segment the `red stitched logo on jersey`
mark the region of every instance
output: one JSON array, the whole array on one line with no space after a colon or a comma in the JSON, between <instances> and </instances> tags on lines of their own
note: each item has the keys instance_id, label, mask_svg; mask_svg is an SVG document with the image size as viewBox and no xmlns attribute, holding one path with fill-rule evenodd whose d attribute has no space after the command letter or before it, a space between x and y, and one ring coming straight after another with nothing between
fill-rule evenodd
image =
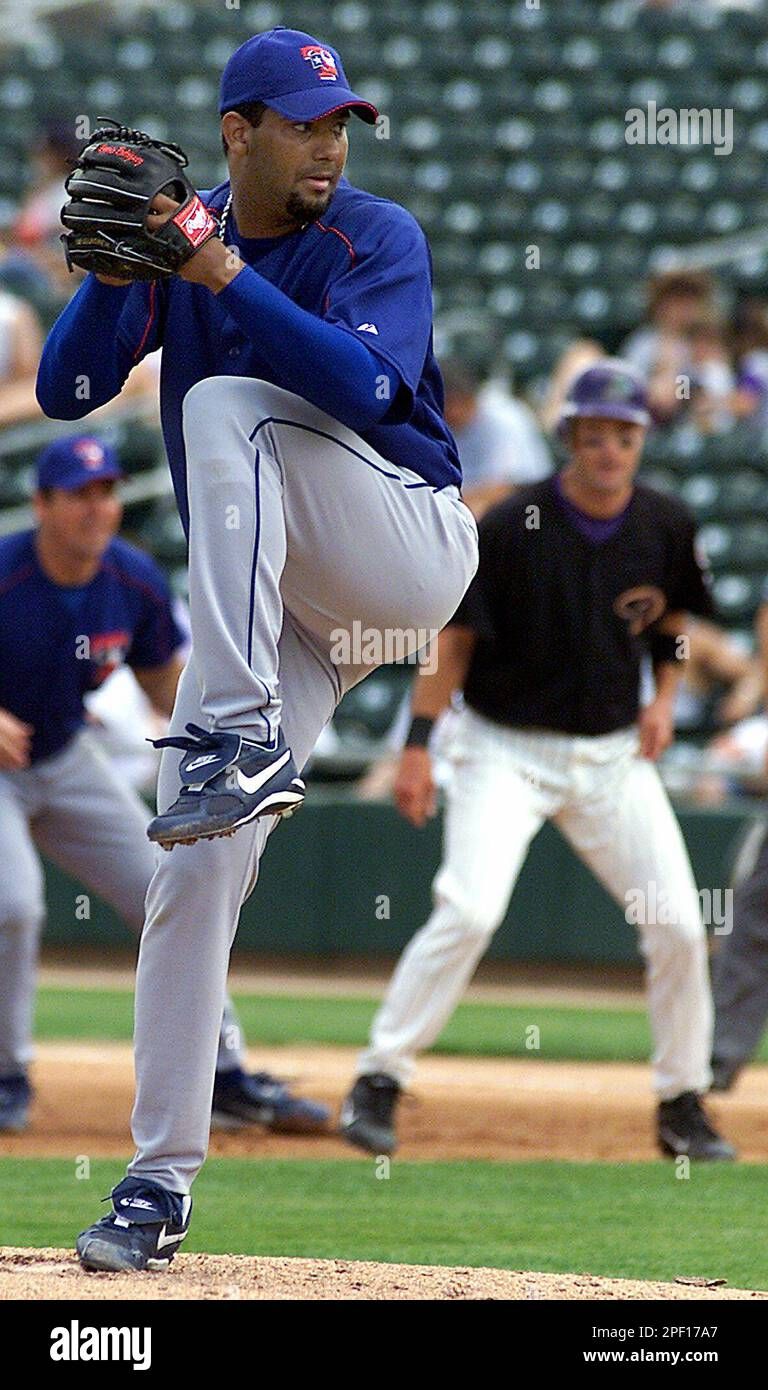
<instances>
[{"instance_id":1,"label":"red stitched logo on jersey","mask_svg":"<svg viewBox=\"0 0 768 1390\"><path fill-rule=\"evenodd\" d=\"M90 663L97 669L94 673L94 683L99 686L116 668L122 664L131 639L129 632L121 630L112 632L91 635L89 639Z\"/></svg>"},{"instance_id":2,"label":"red stitched logo on jersey","mask_svg":"<svg viewBox=\"0 0 768 1390\"><path fill-rule=\"evenodd\" d=\"M117 146L112 144L102 143L97 148L96 153L109 154L135 165L140 165L144 163L144 158L138 154L133 150L121 145Z\"/></svg>"},{"instance_id":3,"label":"red stitched logo on jersey","mask_svg":"<svg viewBox=\"0 0 768 1390\"><path fill-rule=\"evenodd\" d=\"M306 45L301 48L301 55L313 68L317 76L322 80L338 80L339 76L334 56L329 49L316 45Z\"/></svg>"},{"instance_id":4,"label":"red stitched logo on jersey","mask_svg":"<svg viewBox=\"0 0 768 1390\"><path fill-rule=\"evenodd\" d=\"M628 624L631 633L636 636L661 617L667 606L667 601L663 591L653 585L641 585L622 592L614 601L613 611Z\"/></svg>"},{"instance_id":5,"label":"red stitched logo on jersey","mask_svg":"<svg viewBox=\"0 0 768 1390\"><path fill-rule=\"evenodd\" d=\"M96 440L82 440L73 445L73 451L87 469L95 470L100 468L104 462L104 449Z\"/></svg>"},{"instance_id":6,"label":"red stitched logo on jersey","mask_svg":"<svg viewBox=\"0 0 768 1390\"><path fill-rule=\"evenodd\" d=\"M215 223L198 196L187 208L181 211L172 219L193 246L198 247L206 237L211 229L215 229Z\"/></svg>"}]
</instances>

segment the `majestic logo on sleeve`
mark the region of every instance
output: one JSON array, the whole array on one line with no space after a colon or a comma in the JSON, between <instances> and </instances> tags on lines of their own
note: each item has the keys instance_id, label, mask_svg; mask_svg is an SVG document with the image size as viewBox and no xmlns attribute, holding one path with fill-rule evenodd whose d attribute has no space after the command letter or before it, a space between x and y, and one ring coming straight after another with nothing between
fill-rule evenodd
<instances>
[{"instance_id":1,"label":"majestic logo on sleeve","mask_svg":"<svg viewBox=\"0 0 768 1390\"><path fill-rule=\"evenodd\" d=\"M636 636L660 618L667 607L666 597L660 589L652 585L640 585L622 592L613 602L613 612L628 624L630 632Z\"/></svg>"},{"instance_id":2,"label":"majestic logo on sleeve","mask_svg":"<svg viewBox=\"0 0 768 1390\"><path fill-rule=\"evenodd\" d=\"M327 81L338 81L338 72L334 56L329 49L316 45L304 45L301 49L301 55L312 67L319 79Z\"/></svg>"}]
</instances>

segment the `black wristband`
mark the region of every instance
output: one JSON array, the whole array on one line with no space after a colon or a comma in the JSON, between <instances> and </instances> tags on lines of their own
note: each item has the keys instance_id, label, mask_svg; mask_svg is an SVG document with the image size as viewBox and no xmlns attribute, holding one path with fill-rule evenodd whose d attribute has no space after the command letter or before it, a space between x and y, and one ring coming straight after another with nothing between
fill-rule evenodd
<instances>
[{"instance_id":1,"label":"black wristband","mask_svg":"<svg viewBox=\"0 0 768 1390\"><path fill-rule=\"evenodd\" d=\"M405 747L427 747L435 720L426 716L415 716L412 720L405 743Z\"/></svg>"}]
</instances>

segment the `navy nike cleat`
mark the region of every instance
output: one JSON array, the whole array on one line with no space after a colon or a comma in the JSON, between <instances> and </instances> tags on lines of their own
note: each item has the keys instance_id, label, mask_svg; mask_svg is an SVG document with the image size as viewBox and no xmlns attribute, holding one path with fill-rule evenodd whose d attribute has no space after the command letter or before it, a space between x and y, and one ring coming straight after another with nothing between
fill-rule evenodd
<instances>
[{"instance_id":1,"label":"navy nike cleat","mask_svg":"<svg viewBox=\"0 0 768 1390\"><path fill-rule=\"evenodd\" d=\"M20 1132L27 1127L32 1096L32 1089L26 1076L22 1074L0 1079L0 1133Z\"/></svg>"},{"instance_id":2,"label":"navy nike cleat","mask_svg":"<svg viewBox=\"0 0 768 1390\"><path fill-rule=\"evenodd\" d=\"M78 1235L76 1247L83 1268L89 1271L127 1272L148 1270L159 1271L167 1269L188 1231L192 1202L191 1197L173 1193L146 1180L127 1176L110 1194L114 1211Z\"/></svg>"},{"instance_id":3,"label":"navy nike cleat","mask_svg":"<svg viewBox=\"0 0 768 1390\"><path fill-rule=\"evenodd\" d=\"M267 1073L248 1074L239 1067L229 1071L217 1072L214 1087L212 1111L212 1130L241 1129L250 1126L260 1126L274 1133L293 1134L327 1133L329 1129L330 1111L325 1105L293 1095L286 1084Z\"/></svg>"},{"instance_id":4,"label":"navy nike cleat","mask_svg":"<svg viewBox=\"0 0 768 1390\"><path fill-rule=\"evenodd\" d=\"M151 821L147 830L149 839L170 850L176 844L192 844L198 839L229 835L261 815L289 816L302 804L306 790L281 730L274 749L244 739L239 734L223 732L209 733L194 724L187 724L188 737L169 737L154 741L156 747L174 747L185 751L178 768L182 785L179 797L168 810Z\"/></svg>"}]
</instances>

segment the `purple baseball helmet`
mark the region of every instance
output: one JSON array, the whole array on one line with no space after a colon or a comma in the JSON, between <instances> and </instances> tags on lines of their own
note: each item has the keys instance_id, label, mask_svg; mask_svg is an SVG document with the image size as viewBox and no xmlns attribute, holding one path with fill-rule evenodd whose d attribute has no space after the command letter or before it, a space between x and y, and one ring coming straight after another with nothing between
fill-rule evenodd
<instances>
[{"instance_id":1,"label":"purple baseball helmet","mask_svg":"<svg viewBox=\"0 0 768 1390\"><path fill-rule=\"evenodd\" d=\"M560 414L559 427L561 432L571 419L588 417L620 420L647 426L651 421L645 382L633 366L619 359L604 358L579 373L571 382Z\"/></svg>"}]
</instances>

